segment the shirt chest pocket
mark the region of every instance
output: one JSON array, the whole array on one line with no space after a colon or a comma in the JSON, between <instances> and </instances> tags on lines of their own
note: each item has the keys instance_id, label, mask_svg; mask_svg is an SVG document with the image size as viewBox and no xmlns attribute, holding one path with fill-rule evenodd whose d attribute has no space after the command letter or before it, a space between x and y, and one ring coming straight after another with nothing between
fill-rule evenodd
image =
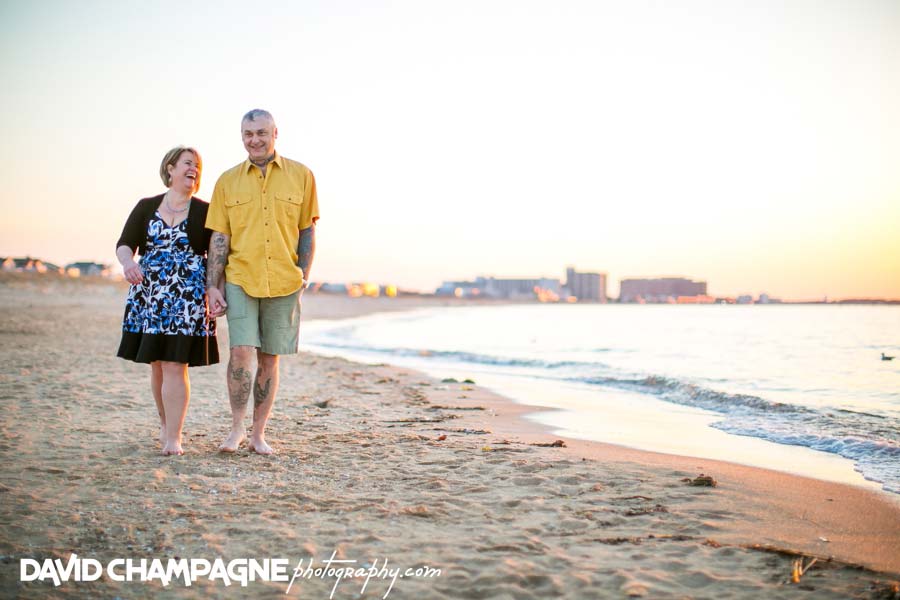
<instances>
[{"instance_id":1,"label":"shirt chest pocket","mask_svg":"<svg viewBox=\"0 0 900 600\"><path fill-rule=\"evenodd\" d=\"M237 195L224 200L230 226L233 231L239 231L247 227L249 222L253 205L252 198L248 195Z\"/></svg>"},{"instance_id":2,"label":"shirt chest pocket","mask_svg":"<svg viewBox=\"0 0 900 600\"><path fill-rule=\"evenodd\" d=\"M275 203L276 217L280 223L286 225L294 227L299 227L302 204L302 197L296 194L275 194L276 201Z\"/></svg>"}]
</instances>

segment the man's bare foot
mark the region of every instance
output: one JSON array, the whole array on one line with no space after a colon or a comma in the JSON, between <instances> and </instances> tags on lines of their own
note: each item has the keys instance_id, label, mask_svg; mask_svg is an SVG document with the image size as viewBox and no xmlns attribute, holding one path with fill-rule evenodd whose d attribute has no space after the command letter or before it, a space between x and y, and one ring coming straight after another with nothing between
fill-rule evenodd
<instances>
[{"instance_id":1,"label":"man's bare foot","mask_svg":"<svg viewBox=\"0 0 900 600\"><path fill-rule=\"evenodd\" d=\"M180 442L167 442L164 446L161 453L165 456L176 455L183 455L184 451L182 447Z\"/></svg>"},{"instance_id":2,"label":"man's bare foot","mask_svg":"<svg viewBox=\"0 0 900 600\"><path fill-rule=\"evenodd\" d=\"M275 450L268 445L264 439L258 439L254 438L249 444L250 450L258 454L263 455L270 455L275 453Z\"/></svg>"},{"instance_id":3,"label":"man's bare foot","mask_svg":"<svg viewBox=\"0 0 900 600\"><path fill-rule=\"evenodd\" d=\"M232 453L236 452L245 438L245 433L242 431L232 431L228 437L219 447L219 452Z\"/></svg>"}]
</instances>

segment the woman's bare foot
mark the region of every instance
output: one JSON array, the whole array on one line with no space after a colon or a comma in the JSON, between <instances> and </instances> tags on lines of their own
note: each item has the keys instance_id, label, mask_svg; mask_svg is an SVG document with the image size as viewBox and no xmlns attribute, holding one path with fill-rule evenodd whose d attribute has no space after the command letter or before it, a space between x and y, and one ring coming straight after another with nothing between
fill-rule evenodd
<instances>
[{"instance_id":1,"label":"woman's bare foot","mask_svg":"<svg viewBox=\"0 0 900 600\"><path fill-rule=\"evenodd\" d=\"M164 446L161 453L165 456L176 455L183 455L184 451L179 440L174 442L167 442Z\"/></svg>"},{"instance_id":2,"label":"woman's bare foot","mask_svg":"<svg viewBox=\"0 0 900 600\"><path fill-rule=\"evenodd\" d=\"M166 427L164 422L160 426L159 435L158 439L161 447L165 447L166 443Z\"/></svg>"},{"instance_id":3,"label":"woman's bare foot","mask_svg":"<svg viewBox=\"0 0 900 600\"><path fill-rule=\"evenodd\" d=\"M264 439L258 439L254 437L249 444L249 449L254 452L258 454L265 455L270 455L275 453L275 450L268 445Z\"/></svg>"},{"instance_id":4,"label":"woman's bare foot","mask_svg":"<svg viewBox=\"0 0 900 600\"><path fill-rule=\"evenodd\" d=\"M228 437L219 447L219 452L232 453L236 452L246 437L244 431L238 431L232 430Z\"/></svg>"}]
</instances>

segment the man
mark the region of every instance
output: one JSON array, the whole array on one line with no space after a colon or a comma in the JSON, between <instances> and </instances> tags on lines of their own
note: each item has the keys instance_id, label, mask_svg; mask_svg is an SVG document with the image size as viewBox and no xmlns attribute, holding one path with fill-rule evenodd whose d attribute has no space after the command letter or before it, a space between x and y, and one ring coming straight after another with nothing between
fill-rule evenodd
<instances>
[{"instance_id":1,"label":"man","mask_svg":"<svg viewBox=\"0 0 900 600\"><path fill-rule=\"evenodd\" d=\"M216 184L205 225L213 231L208 255L207 292L212 316L228 315L230 355L227 374L232 420L231 432L219 449L224 452L235 452L246 438L243 421L252 388L254 402L252 431L249 447L252 451L266 455L275 452L265 441L265 430L278 388L280 355L297 353L298 348L300 309L300 297L307 284L315 248L315 224L319 217L315 180L309 168L274 152L278 132L272 114L255 108L244 115L241 125L244 146L248 153L248 159L222 174ZM224 298L219 287L224 273L225 277ZM254 359L256 363L255 381L251 376Z\"/></svg>"}]
</instances>

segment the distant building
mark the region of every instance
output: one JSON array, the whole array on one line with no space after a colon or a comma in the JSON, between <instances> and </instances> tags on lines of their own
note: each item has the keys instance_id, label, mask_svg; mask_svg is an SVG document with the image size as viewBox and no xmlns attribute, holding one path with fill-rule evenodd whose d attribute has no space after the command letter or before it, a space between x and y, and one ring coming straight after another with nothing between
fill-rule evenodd
<instances>
[{"instance_id":1,"label":"distant building","mask_svg":"<svg viewBox=\"0 0 900 600\"><path fill-rule=\"evenodd\" d=\"M435 295L440 296L445 296L468 297L480 295L480 289L478 289L475 282L459 281L444 281L435 291Z\"/></svg>"},{"instance_id":2,"label":"distant building","mask_svg":"<svg viewBox=\"0 0 900 600\"><path fill-rule=\"evenodd\" d=\"M339 294L345 295L349 293L349 289L346 283L321 283L315 287L315 291L319 291L324 293L328 293Z\"/></svg>"},{"instance_id":3,"label":"distant building","mask_svg":"<svg viewBox=\"0 0 900 600\"><path fill-rule=\"evenodd\" d=\"M371 297L376 298L381 295L381 288L378 284L371 282L363 282L359 283L351 283L348 288L348 295L353 298L364 297Z\"/></svg>"},{"instance_id":4,"label":"distant building","mask_svg":"<svg viewBox=\"0 0 900 600\"><path fill-rule=\"evenodd\" d=\"M488 278L478 277L475 282L476 287L480 289L482 294L492 298L515 299L534 298L541 291L552 292L558 296L561 292L561 283L559 279L544 278L526 279L501 279L492 277Z\"/></svg>"},{"instance_id":5,"label":"distant building","mask_svg":"<svg viewBox=\"0 0 900 600\"><path fill-rule=\"evenodd\" d=\"M23 258L15 258L15 270L22 272L42 272L43 268L43 262L39 259L34 259L30 257Z\"/></svg>"},{"instance_id":6,"label":"distant building","mask_svg":"<svg viewBox=\"0 0 900 600\"><path fill-rule=\"evenodd\" d=\"M22 257L18 258L12 257L8 257L0 259L0 265L2 265L2 270L7 271L38 273L45 273L49 271L57 271L60 269L51 263L46 263L40 259L29 257Z\"/></svg>"},{"instance_id":7,"label":"distant building","mask_svg":"<svg viewBox=\"0 0 900 600\"><path fill-rule=\"evenodd\" d=\"M606 273L600 273L578 272L572 267L566 268L566 279L565 288L568 296L574 296L580 302L594 302L607 303L606 280Z\"/></svg>"},{"instance_id":8,"label":"distant building","mask_svg":"<svg viewBox=\"0 0 900 600\"><path fill-rule=\"evenodd\" d=\"M93 262L86 262L77 262L66 265L65 270L66 274L72 277L91 276L97 276L110 277L111 271L109 265Z\"/></svg>"},{"instance_id":9,"label":"distant building","mask_svg":"<svg viewBox=\"0 0 900 600\"><path fill-rule=\"evenodd\" d=\"M682 297L707 296L707 283L702 281L695 281L684 278L658 278L656 279L623 279L620 283L620 302L626 303L635 302L673 302Z\"/></svg>"},{"instance_id":10,"label":"distant building","mask_svg":"<svg viewBox=\"0 0 900 600\"><path fill-rule=\"evenodd\" d=\"M716 303L717 299L707 295L699 295L695 296L682 296L672 299L667 299L666 303L683 304L711 304Z\"/></svg>"},{"instance_id":11,"label":"distant building","mask_svg":"<svg viewBox=\"0 0 900 600\"><path fill-rule=\"evenodd\" d=\"M503 279L491 277L479 277L474 281L445 281L434 293L440 296L475 297L480 296L501 299L538 299L550 301L558 300L563 288L559 279L546 278L524 279Z\"/></svg>"}]
</instances>

